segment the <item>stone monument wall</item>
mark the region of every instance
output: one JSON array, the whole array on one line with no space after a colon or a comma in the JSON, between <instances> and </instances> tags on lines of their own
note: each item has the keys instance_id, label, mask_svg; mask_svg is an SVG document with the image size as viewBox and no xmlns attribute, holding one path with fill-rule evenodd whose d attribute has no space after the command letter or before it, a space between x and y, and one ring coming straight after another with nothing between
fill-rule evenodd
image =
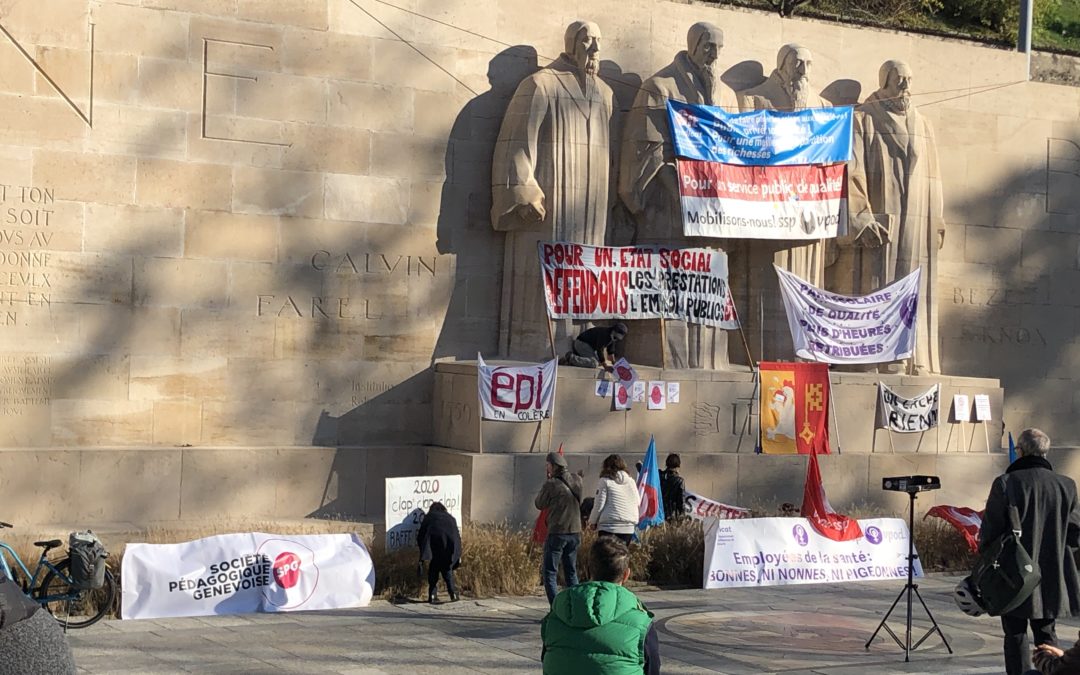
<instances>
[{"instance_id":1,"label":"stone monument wall","mask_svg":"<svg viewBox=\"0 0 1080 675\"><path fill-rule=\"evenodd\" d=\"M1080 88L1025 82L1023 56L972 44L690 4L636 0L473 3L462 0L142 0L127 3L79 0L0 1L0 447L42 449L31 466L47 466L65 448L391 446L421 458L418 445L432 442L432 361L496 353L504 237L490 226L491 157L503 110L520 79L560 54L565 26L583 13L603 29L602 72L625 111L641 82L683 49L689 24L710 20L726 32L720 70L735 89L756 85L772 68L779 45L799 41L814 53L813 86L835 102L859 100L877 88L877 67L888 58L906 59L915 73L915 102L936 128L943 175L947 230L939 281L944 373L1002 379L1008 426L1041 425L1060 443L1080 443L1080 403L1072 371L1080 360L1080 230ZM154 462L127 454L96 460L102 472L128 472ZM774 354L786 337L766 334L766 357ZM377 504L381 486L365 498Z\"/></svg>"}]
</instances>

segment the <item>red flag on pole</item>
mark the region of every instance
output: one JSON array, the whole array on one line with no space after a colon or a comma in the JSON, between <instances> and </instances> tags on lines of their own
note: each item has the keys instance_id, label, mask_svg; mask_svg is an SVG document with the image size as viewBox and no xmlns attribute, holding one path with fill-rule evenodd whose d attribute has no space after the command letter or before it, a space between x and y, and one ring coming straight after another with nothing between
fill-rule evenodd
<instances>
[{"instance_id":1,"label":"red flag on pole","mask_svg":"<svg viewBox=\"0 0 1080 675\"><path fill-rule=\"evenodd\" d=\"M542 544L546 539L548 531L548 525L547 521L548 515L547 510L543 509L539 513L535 523L532 535L532 542ZM564 455L562 442L558 449L558 455Z\"/></svg>"},{"instance_id":2,"label":"red flag on pole","mask_svg":"<svg viewBox=\"0 0 1080 675\"><path fill-rule=\"evenodd\" d=\"M800 514L806 518L818 533L834 541L846 541L856 539L862 536L861 528L856 520L835 512L829 503L824 489L816 453L811 453L808 458L808 465L804 490L804 498Z\"/></svg>"},{"instance_id":3,"label":"red flag on pole","mask_svg":"<svg viewBox=\"0 0 1080 675\"><path fill-rule=\"evenodd\" d=\"M944 520L957 529L964 537L970 549L973 553L978 551L978 544L983 512L966 507L958 507L947 505L938 505L929 509L923 517L935 516Z\"/></svg>"}]
</instances>

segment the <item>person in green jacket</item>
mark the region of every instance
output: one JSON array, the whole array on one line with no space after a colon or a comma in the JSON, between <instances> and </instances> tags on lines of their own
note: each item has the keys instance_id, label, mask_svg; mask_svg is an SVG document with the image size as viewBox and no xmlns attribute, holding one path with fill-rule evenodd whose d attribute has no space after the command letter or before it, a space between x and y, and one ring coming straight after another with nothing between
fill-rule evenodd
<instances>
[{"instance_id":1,"label":"person in green jacket","mask_svg":"<svg viewBox=\"0 0 1080 675\"><path fill-rule=\"evenodd\" d=\"M621 540L603 536L593 544L590 559L594 580L565 589L557 595L548 614L541 623L543 673L550 675L660 675L659 642L652 621L653 614L646 609L633 593L621 585L630 577L629 548Z\"/></svg>"}]
</instances>

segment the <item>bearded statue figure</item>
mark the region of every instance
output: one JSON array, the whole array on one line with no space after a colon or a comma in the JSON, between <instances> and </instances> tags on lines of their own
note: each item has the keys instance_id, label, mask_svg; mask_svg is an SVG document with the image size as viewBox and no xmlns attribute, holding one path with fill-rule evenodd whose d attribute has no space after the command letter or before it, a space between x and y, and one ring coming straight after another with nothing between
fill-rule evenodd
<instances>
[{"instance_id":1,"label":"bearded statue figure","mask_svg":"<svg viewBox=\"0 0 1080 675\"><path fill-rule=\"evenodd\" d=\"M492 176L492 222L494 229L506 232L500 317L500 354L534 361L550 354L547 315L539 269L537 241L554 240L590 245L604 245L610 201L609 177L611 161L609 136L613 110L613 91L598 77L601 34L595 22L577 21L567 27L564 37L565 50L556 61L521 81L505 114L494 153ZM569 320L555 321L553 338L559 351L567 349L576 329Z\"/></svg>"},{"instance_id":2,"label":"bearded statue figure","mask_svg":"<svg viewBox=\"0 0 1080 675\"><path fill-rule=\"evenodd\" d=\"M721 106L729 111L737 111L736 93L717 78L716 64L724 42L722 29L702 21L690 27L687 36L687 49L676 54L673 62L642 83L624 125L619 170L619 196L635 219L634 245L656 244L675 247L708 246L716 240L684 237L675 154L665 106L669 99L688 103ZM629 333L633 343L627 347L645 364L679 368L717 369L727 365L727 335L723 330L677 321L665 321L667 363L652 354L659 342L657 321L641 321Z\"/></svg>"},{"instance_id":3,"label":"bearded statue figure","mask_svg":"<svg viewBox=\"0 0 1080 675\"><path fill-rule=\"evenodd\" d=\"M879 88L856 109L854 160L849 167L849 236L840 239L840 256L828 273L830 289L849 294L867 294L921 267L916 350L906 369L912 374L940 373L940 352L937 305L937 285L938 251L944 243L943 199L936 144L932 127L911 101L912 70L904 61L888 60L879 68Z\"/></svg>"}]
</instances>

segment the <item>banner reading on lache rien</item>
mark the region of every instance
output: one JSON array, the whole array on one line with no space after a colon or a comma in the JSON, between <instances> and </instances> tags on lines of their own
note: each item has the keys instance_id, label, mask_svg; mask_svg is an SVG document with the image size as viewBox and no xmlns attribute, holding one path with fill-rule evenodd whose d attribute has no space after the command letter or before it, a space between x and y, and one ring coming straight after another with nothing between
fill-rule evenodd
<instances>
[{"instance_id":1,"label":"banner reading on lache rien","mask_svg":"<svg viewBox=\"0 0 1080 675\"><path fill-rule=\"evenodd\" d=\"M135 619L349 608L367 606L372 598L375 576L372 560L360 537L356 534L282 535L259 533L222 534L179 544L129 543L125 550L122 567L122 619Z\"/></svg>"},{"instance_id":2,"label":"banner reading on lache rien","mask_svg":"<svg viewBox=\"0 0 1080 675\"><path fill-rule=\"evenodd\" d=\"M923 432L937 426L939 420L940 384L933 385L929 390L912 398L905 398L895 393L883 382L879 382L879 399L877 428L883 428L902 433Z\"/></svg>"},{"instance_id":3,"label":"banner reading on lache rien","mask_svg":"<svg viewBox=\"0 0 1080 675\"><path fill-rule=\"evenodd\" d=\"M707 589L750 586L767 586L818 583L843 583L861 581L905 579L908 572L908 528L904 520L897 518L865 519L858 521L864 536L857 539L837 541L819 535L805 518L756 518L733 520L709 520L705 527L705 556L703 587ZM913 574L916 578L923 575L920 560L915 557Z\"/></svg>"},{"instance_id":4,"label":"banner reading on lache rien","mask_svg":"<svg viewBox=\"0 0 1080 675\"><path fill-rule=\"evenodd\" d=\"M557 376L557 360L553 359L545 363L522 366L488 366L478 353L478 392L482 419L515 422L534 422L551 417L555 395Z\"/></svg>"},{"instance_id":5,"label":"banner reading on lache rien","mask_svg":"<svg viewBox=\"0 0 1080 675\"><path fill-rule=\"evenodd\" d=\"M849 107L812 108L796 111L762 110L738 113L725 111L722 107L687 103L668 100L667 109L676 155L680 157L718 163L766 166L785 166L848 162L852 156L853 109Z\"/></svg>"},{"instance_id":6,"label":"banner reading on lache rien","mask_svg":"<svg viewBox=\"0 0 1080 675\"><path fill-rule=\"evenodd\" d=\"M825 291L774 265L779 281L796 356L814 361L837 364L864 364L892 362L910 357L915 348L920 268L867 296L845 296Z\"/></svg>"},{"instance_id":7,"label":"banner reading on lache rien","mask_svg":"<svg viewBox=\"0 0 1080 675\"><path fill-rule=\"evenodd\" d=\"M832 238L847 232L847 184L845 164L770 167L724 164L679 158L677 162L684 232L688 236L799 240Z\"/></svg>"},{"instance_id":8,"label":"banner reading on lache rien","mask_svg":"<svg viewBox=\"0 0 1080 675\"><path fill-rule=\"evenodd\" d=\"M597 247L561 242L539 242L538 247L548 313L551 318L594 319L670 319L734 330L738 325L728 283L727 255L723 251L700 248L675 249L656 246L624 247Z\"/></svg>"}]
</instances>

